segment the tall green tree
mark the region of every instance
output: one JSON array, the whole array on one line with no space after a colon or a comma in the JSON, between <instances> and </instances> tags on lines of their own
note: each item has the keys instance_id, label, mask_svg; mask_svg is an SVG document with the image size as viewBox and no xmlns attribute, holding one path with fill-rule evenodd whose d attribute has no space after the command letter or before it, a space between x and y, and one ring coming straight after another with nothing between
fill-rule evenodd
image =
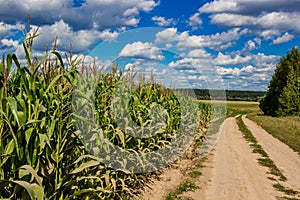
<instances>
[{"instance_id":1,"label":"tall green tree","mask_svg":"<svg viewBox=\"0 0 300 200\"><path fill-rule=\"evenodd\" d=\"M275 116L279 114L282 114L282 111L279 111L279 108L282 107L281 105L285 104L283 98L287 96L288 92L287 91L285 95L283 95L284 88L287 86L288 82L288 78L292 75L288 76L292 68L296 74L299 74L300 68L300 53L296 47L294 47L291 51L287 52L286 56L281 58L270 81L266 95L260 100L260 102L259 106L264 113L264 114L268 115ZM293 85L292 81L290 84ZM278 100L281 99L280 101Z\"/></svg>"},{"instance_id":2,"label":"tall green tree","mask_svg":"<svg viewBox=\"0 0 300 200\"><path fill-rule=\"evenodd\" d=\"M283 90L282 94L279 98L279 109L277 110L277 114L285 116L288 115L296 115L300 116L300 77L298 72L293 68L295 67L291 67L290 71L288 76L287 85Z\"/></svg>"}]
</instances>

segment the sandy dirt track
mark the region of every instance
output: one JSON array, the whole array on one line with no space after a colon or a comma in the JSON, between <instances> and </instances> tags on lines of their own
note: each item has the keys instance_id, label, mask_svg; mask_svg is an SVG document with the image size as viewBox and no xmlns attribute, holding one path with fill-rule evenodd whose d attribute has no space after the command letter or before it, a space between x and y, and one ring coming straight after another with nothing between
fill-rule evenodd
<instances>
[{"instance_id":1,"label":"sandy dirt track","mask_svg":"<svg viewBox=\"0 0 300 200\"><path fill-rule=\"evenodd\" d=\"M285 183L286 186L300 191L300 156L289 147L268 133L262 128L254 122L243 116L242 118L245 124L255 137L259 143L269 156L270 158L280 170L287 178L287 180Z\"/></svg>"},{"instance_id":2,"label":"sandy dirt track","mask_svg":"<svg viewBox=\"0 0 300 200\"><path fill-rule=\"evenodd\" d=\"M228 118L225 122L220 137L216 146L214 155L211 181L209 186L205 190L205 199L247 199L251 200L258 199L274 199L279 193L273 188L272 183L267 177L266 168L260 166L257 162L257 155L252 153L248 143L246 142L238 128L235 118Z\"/></svg>"},{"instance_id":3,"label":"sandy dirt track","mask_svg":"<svg viewBox=\"0 0 300 200\"><path fill-rule=\"evenodd\" d=\"M249 143L243 138L243 134L239 129L235 118L231 117L226 119L222 127L220 136L215 147L207 157L205 164L206 167L202 169L202 176L193 181L200 187L196 191L183 193L183 197L190 197L197 200L220 200L264 200L277 199L286 195L273 187L274 181L269 179L271 175L267 173L269 169L258 164L258 159L261 155L253 153ZM259 143L280 170L288 179L283 185L298 191L300 191L300 156L286 145L272 136L254 122L243 116L242 118L245 124L255 137ZM137 199L165 199L165 195L170 191L175 188L184 180L185 176L174 169L164 171L162 178L164 181L155 181L153 185L141 196ZM300 198L297 194L296 198Z\"/></svg>"}]
</instances>

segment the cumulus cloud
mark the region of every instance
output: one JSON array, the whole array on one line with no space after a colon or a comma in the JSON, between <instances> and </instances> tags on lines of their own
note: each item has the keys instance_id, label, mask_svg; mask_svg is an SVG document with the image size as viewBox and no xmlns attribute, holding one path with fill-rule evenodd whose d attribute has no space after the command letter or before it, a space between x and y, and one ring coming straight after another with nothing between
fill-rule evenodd
<instances>
[{"instance_id":1,"label":"cumulus cloud","mask_svg":"<svg viewBox=\"0 0 300 200\"><path fill-rule=\"evenodd\" d=\"M226 83L229 89L239 89L262 90L266 89L269 81L273 73L280 56L275 55L267 55L263 53L253 54L248 52L247 55L242 55L242 52L234 52L227 54L220 53L217 55L208 54L203 50L198 49L190 51L184 58L179 60L170 62L168 67L174 68L180 72L192 77L197 76L200 81L200 76L205 76L209 78L205 79L201 79L203 83L209 87L214 83L211 82L214 78L226 80ZM210 55L208 56L200 56L204 54Z\"/></svg>"},{"instance_id":2,"label":"cumulus cloud","mask_svg":"<svg viewBox=\"0 0 300 200\"><path fill-rule=\"evenodd\" d=\"M108 30L99 31L94 29L88 30L75 30L68 24L62 20L57 22L52 25L48 25L42 26L39 29L40 36L35 39L34 44L34 48L37 50L44 50L48 44L49 49L55 40L56 36L58 36L57 47L61 50L69 50L70 43L72 43L74 53L75 52L84 52L93 47L93 45L101 40L113 40L117 38L118 34L116 31L112 32Z\"/></svg>"},{"instance_id":3,"label":"cumulus cloud","mask_svg":"<svg viewBox=\"0 0 300 200\"><path fill-rule=\"evenodd\" d=\"M14 24L16 25L7 24L3 22L0 22L0 38L3 38L8 37L14 35L14 34L15 31L19 31L21 29L22 25L20 23Z\"/></svg>"},{"instance_id":4,"label":"cumulus cloud","mask_svg":"<svg viewBox=\"0 0 300 200\"><path fill-rule=\"evenodd\" d=\"M174 19L173 18L167 19L163 18L165 17L153 16L152 19L158 26L166 26L175 25L176 23Z\"/></svg>"},{"instance_id":5,"label":"cumulus cloud","mask_svg":"<svg viewBox=\"0 0 300 200\"><path fill-rule=\"evenodd\" d=\"M297 4L300 2L299 0L287 1L262 0L214 0L214 1L204 4L200 9L199 7L199 12L204 13L222 13L222 12L242 14L253 15L261 14L264 10L264 12L268 12L276 10L283 10L287 12L298 10L300 9L300 6Z\"/></svg>"},{"instance_id":6,"label":"cumulus cloud","mask_svg":"<svg viewBox=\"0 0 300 200\"><path fill-rule=\"evenodd\" d=\"M265 30L261 32L260 36L261 36L266 40L272 39L277 36L280 35L280 32L276 30Z\"/></svg>"},{"instance_id":7,"label":"cumulus cloud","mask_svg":"<svg viewBox=\"0 0 300 200\"><path fill-rule=\"evenodd\" d=\"M256 43L254 41L250 40L248 40L245 45L245 48L244 49L251 51L255 49L256 47Z\"/></svg>"},{"instance_id":8,"label":"cumulus cloud","mask_svg":"<svg viewBox=\"0 0 300 200\"><path fill-rule=\"evenodd\" d=\"M140 41L129 44L126 44L119 54L120 57L125 57L129 58L142 59L159 60L163 60L164 58L160 49L152 44L153 43L147 43L149 42L144 43Z\"/></svg>"},{"instance_id":9,"label":"cumulus cloud","mask_svg":"<svg viewBox=\"0 0 300 200\"><path fill-rule=\"evenodd\" d=\"M287 32L285 34L280 37L279 37L274 40L273 39L273 44L277 44L275 45L287 42L293 39L295 37Z\"/></svg>"},{"instance_id":10,"label":"cumulus cloud","mask_svg":"<svg viewBox=\"0 0 300 200\"><path fill-rule=\"evenodd\" d=\"M219 52L217 56L214 60L214 63L217 65L234 65L248 62L252 59L251 58L250 56L245 56L245 57L238 55L233 55L235 56L229 55L224 55L223 53Z\"/></svg>"},{"instance_id":11,"label":"cumulus cloud","mask_svg":"<svg viewBox=\"0 0 300 200\"><path fill-rule=\"evenodd\" d=\"M291 30L297 32L295 33L300 33L300 24L299 20L300 14L300 1L298 0L289 1L257 0L242 0L217 0L204 4L199 10L200 13L211 13L211 22L220 26L225 27L252 27L261 30L274 30L284 32Z\"/></svg>"},{"instance_id":12,"label":"cumulus cloud","mask_svg":"<svg viewBox=\"0 0 300 200\"><path fill-rule=\"evenodd\" d=\"M300 33L300 26L299 28L300 23L299 21L300 13L296 13L274 12L270 12L272 13L268 13L257 16L250 16L238 14L228 13L221 13L215 14L211 16L211 22L220 26L225 27L253 27L259 29L266 30L270 29L282 31L293 30L298 33Z\"/></svg>"},{"instance_id":13,"label":"cumulus cloud","mask_svg":"<svg viewBox=\"0 0 300 200\"><path fill-rule=\"evenodd\" d=\"M18 40L8 39L2 39L1 42L4 46L9 47L14 47L16 49L19 45L19 41Z\"/></svg>"},{"instance_id":14,"label":"cumulus cloud","mask_svg":"<svg viewBox=\"0 0 300 200\"><path fill-rule=\"evenodd\" d=\"M211 56L211 54L207 53L205 50L201 49L195 49L190 51L189 51L187 55L187 57L198 58L210 58Z\"/></svg>"},{"instance_id":15,"label":"cumulus cloud","mask_svg":"<svg viewBox=\"0 0 300 200\"><path fill-rule=\"evenodd\" d=\"M215 1L208 3L207 3L200 8L199 11L199 12L203 13L204 12L208 13L215 12L234 11L237 11L238 9L238 3L236 1L232 0L221 0L219 1Z\"/></svg>"},{"instance_id":16,"label":"cumulus cloud","mask_svg":"<svg viewBox=\"0 0 300 200\"><path fill-rule=\"evenodd\" d=\"M67 0L63 1L57 0L23 0L25 1L12 0L8 1L4 0L0 0L1 8L0 6L1 19L7 23L14 23L17 21L21 21L26 20L28 12L31 16L31 23L37 25L41 23L44 25L47 24L52 24L57 21L63 20L75 29L89 29L94 28L101 30L125 26L134 26L138 24L139 20L138 12L149 12L158 4L153 0L129 0L125 1L113 0L87 0L79 7L74 7L74 4L72 0Z\"/></svg>"},{"instance_id":17,"label":"cumulus cloud","mask_svg":"<svg viewBox=\"0 0 300 200\"><path fill-rule=\"evenodd\" d=\"M186 57L175 61L171 61L168 65L169 67L177 69L177 70L181 70L181 72L192 70L196 70L198 72L211 71L214 67L213 63L211 59L204 59L198 58Z\"/></svg>"},{"instance_id":18,"label":"cumulus cloud","mask_svg":"<svg viewBox=\"0 0 300 200\"><path fill-rule=\"evenodd\" d=\"M246 16L238 14L226 13L220 13L211 16L211 22L215 24L217 24L224 27L233 27L248 26L252 24L256 21L256 18L251 16Z\"/></svg>"},{"instance_id":19,"label":"cumulus cloud","mask_svg":"<svg viewBox=\"0 0 300 200\"><path fill-rule=\"evenodd\" d=\"M190 35L187 31L180 33L178 33L176 28L169 28L157 33L156 36L156 40L154 40L158 43L167 43L176 42L177 47L181 48L182 49L190 49L205 48L205 47L216 50L222 50L226 49L235 44L235 41L239 40L240 36L244 33L237 28L231 29L226 32L217 33L212 35Z\"/></svg>"},{"instance_id":20,"label":"cumulus cloud","mask_svg":"<svg viewBox=\"0 0 300 200\"><path fill-rule=\"evenodd\" d=\"M189 23L188 23L192 28L193 29L195 30L199 28L202 24L203 23L201 18L200 17L200 13L196 13L189 18Z\"/></svg>"},{"instance_id":21,"label":"cumulus cloud","mask_svg":"<svg viewBox=\"0 0 300 200\"><path fill-rule=\"evenodd\" d=\"M164 30L157 33L156 36L155 42L159 44L166 43L164 44L170 43L176 40L175 38L177 37L177 28L168 28Z\"/></svg>"},{"instance_id":22,"label":"cumulus cloud","mask_svg":"<svg viewBox=\"0 0 300 200\"><path fill-rule=\"evenodd\" d=\"M220 75L224 76L228 76L228 75L232 77L233 76L238 76L240 73L240 69L236 68L237 67L233 68L228 68L222 67L218 67L217 69L217 73Z\"/></svg>"}]
</instances>

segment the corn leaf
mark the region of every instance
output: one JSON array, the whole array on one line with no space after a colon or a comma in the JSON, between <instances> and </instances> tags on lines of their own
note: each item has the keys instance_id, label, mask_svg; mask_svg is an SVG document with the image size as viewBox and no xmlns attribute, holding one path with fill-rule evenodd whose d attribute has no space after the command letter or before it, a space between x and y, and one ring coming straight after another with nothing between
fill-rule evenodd
<instances>
[{"instance_id":1,"label":"corn leaf","mask_svg":"<svg viewBox=\"0 0 300 200\"><path fill-rule=\"evenodd\" d=\"M93 161L90 161L86 163L81 164L78 168L74 169L70 174L75 174L79 173L85 169L91 167L93 167L101 164L99 163L101 162L97 161L91 160Z\"/></svg>"}]
</instances>

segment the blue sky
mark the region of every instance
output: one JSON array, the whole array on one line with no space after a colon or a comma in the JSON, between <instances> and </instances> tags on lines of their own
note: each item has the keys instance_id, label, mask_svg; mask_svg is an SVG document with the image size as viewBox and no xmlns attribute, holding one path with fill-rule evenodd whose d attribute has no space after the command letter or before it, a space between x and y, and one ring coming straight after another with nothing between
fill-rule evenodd
<instances>
[{"instance_id":1,"label":"blue sky","mask_svg":"<svg viewBox=\"0 0 300 200\"><path fill-rule=\"evenodd\" d=\"M189 86L197 88L220 88L221 83L226 89L243 90L266 90L267 86L279 59L295 46L299 46L300 24L300 0L214 0L210 1L200 0L163 0L159 1L155 0L51 0L27 0L23 1L13 0L0 0L0 48L2 53L14 52L20 56L24 56L21 45L23 37L20 27L25 27L28 12L31 16L31 29L40 26L39 30L41 34L34 43L34 54L40 57L48 44L49 48L58 34L58 50L67 52L71 41L75 53L85 58L86 63L93 61L93 56L97 56L96 60L99 65L107 65L115 59L124 65L125 70L134 65L137 71L147 72L154 71L158 79L168 79L168 83L173 83L175 87L187 87L181 82L188 82Z\"/></svg>"}]
</instances>

